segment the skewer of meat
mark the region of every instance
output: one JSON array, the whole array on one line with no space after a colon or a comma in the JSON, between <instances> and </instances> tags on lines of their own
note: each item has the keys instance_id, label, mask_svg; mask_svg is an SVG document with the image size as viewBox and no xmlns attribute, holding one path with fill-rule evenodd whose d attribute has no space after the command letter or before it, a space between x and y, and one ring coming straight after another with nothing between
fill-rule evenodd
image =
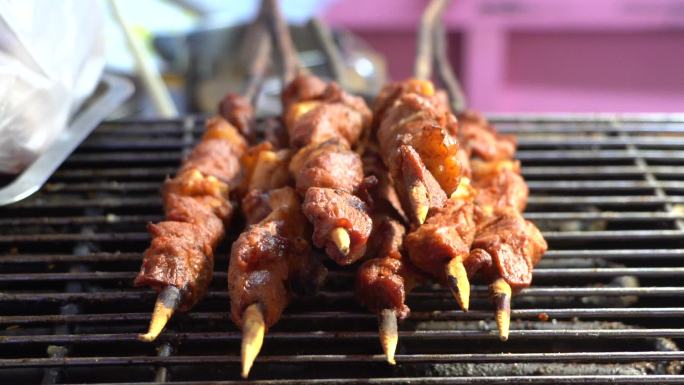
<instances>
[{"instance_id":1,"label":"skewer of meat","mask_svg":"<svg viewBox=\"0 0 684 385\"><path fill-rule=\"evenodd\" d=\"M372 225L367 203L360 198L366 183L360 155L351 149L360 139L364 130L370 125L370 112L363 101L346 93L335 83L326 84L311 75L298 75L283 92L283 103L291 147L297 151L289 168L296 180L297 191L304 197L303 211L314 227L313 241L316 246L325 249L327 255L340 265L351 264L363 256Z\"/></svg>"},{"instance_id":2,"label":"skewer of meat","mask_svg":"<svg viewBox=\"0 0 684 385\"><path fill-rule=\"evenodd\" d=\"M370 145L363 157L365 173L378 179L378 183L370 189L369 193L373 204L373 229L370 235L366 257L370 258L358 268L356 278L356 295L361 304L378 315L380 342L388 363L396 364L394 357L398 341L398 320L404 320L409 314L410 310L405 303L406 295L422 277L408 259L404 249L404 239L406 232L405 219L387 171L379 155Z\"/></svg>"},{"instance_id":3,"label":"skewer of meat","mask_svg":"<svg viewBox=\"0 0 684 385\"><path fill-rule=\"evenodd\" d=\"M352 150L370 125L371 113L363 100L345 92L335 83L327 83L303 69L300 63L286 24L281 15L275 0L266 0L268 4L271 29L281 62L283 83L288 85L282 91L283 119L288 133L290 146L295 152L290 169L296 181L297 190L304 198L303 211L314 227L313 242L317 247L325 249L327 255L340 264L351 264L363 255L371 226L366 203L359 198L359 193L364 185L363 171L359 155Z\"/></svg>"},{"instance_id":4,"label":"skewer of meat","mask_svg":"<svg viewBox=\"0 0 684 385\"><path fill-rule=\"evenodd\" d=\"M142 341L154 341L175 311L188 311L202 299L212 278L214 262L214 252L224 237L226 228L233 217L235 206L230 196L239 185L242 177L240 159L247 147L246 137L250 138L253 127L254 117L251 101L257 91L265 70L265 61L269 54L267 36L260 33L247 92L242 96L229 93L219 105L220 115L207 120L205 133L182 164L175 177L166 180L162 192L166 220L160 223L147 225L153 241L145 252L141 269L134 282L135 286L147 286L155 289L158 293L148 332L139 336Z\"/></svg>"},{"instance_id":5,"label":"skewer of meat","mask_svg":"<svg viewBox=\"0 0 684 385\"><path fill-rule=\"evenodd\" d=\"M159 293L148 332L140 336L140 340L151 341L157 337L175 310L187 311L200 301L207 289L213 272L213 255L224 235L235 209L228 195L239 183L240 171L239 158L246 149L246 142L234 126L219 116L207 120L207 128L200 142L183 163L175 177L167 180L162 191L166 220L160 223L147 225L153 241L145 252L141 269L135 280L135 286L145 285L153 288Z\"/></svg>"},{"instance_id":6,"label":"skewer of meat","mask_svg":"<svg viewBox=\"0 0 684 385\"><path fill-rule=\"evenodd\" d=\"M407 315L397 303L403 304L407 282L415 282L416 273L405 274L404 266L415 266L414 272L419 270L448 285L463 309L467 311L469 300L469 281L462 262L468 251L474 228L472 224L472 194L469 185L468 155L458 146L456 118L449 111L447 99L443 92L436 92L433 85L429 80L431 68L430 30L447 4L442 0L433 0L426 9L422 19L415 73L419 79L411 79L384 87L374 105L374 128L380 154L391 175L402 206L413 228L403 245L403 252L398 259L368 262L360 269L356 285L362 289L373 287L374 280L380 283L383 290L366 290L364 302L371 308L378 306L373 302L395 300L394 304L380 311L380 338L389 363L394 363L393 355L397 340L396 329L397 319ZM416 227L425 234L416 237ZM470 225L462 229L463 224Z\"/></svg>"},{"instance_id":7,"label":"skewer of meat","mask_svg":"<svg viewBox=\"0 0 684 385\"><path fill-rule=\"evenodd\" d=\"M469 281L463 266L464 259L468 252L474 228L462 228L456 224L448 236L443 232L443 223L472 222L472 195L457 190L469 190L469 167L466 154L453 134L456 121L440 93L435 92L432 82L412 79L385 87L375 105L380 121L377 131L377 136L384 162L388 167L393 178L395 187L410 220L418 233L407 238L409 255L414 265L448 286L462 308L467 311L469 302ZM449 248L437 254L425 253L425 247L435 243Z\"/></svg>"},{"instance_id":8,"label":"skewer of meat","mask_svg":"<svg viewBox=\"0 0 684 385\"><path fill-rule=\"evenodd\" d=\"M500 136L483 118L477 119L477 124L472 123L470 114L463 120L469 124L473 156L480 159L472 159L473 186L477 189L475 216L477 228L467 264L468 275L489 284L491 297L496 307L496 320L501 340L507 340L510 326L510 305L512 294L531 284L533 267L538 263L548 246L541 233L533 223L524 219L522 215L527 202L528 188L520 173L520 163L512 159L515 148L512 138Z\"/></svg>"},{"instance_id":9,"label":"skewer of meat","mask_svg":"<svg viewBox=\"0 0 684 385\"><path fill-rule=\"evenodd\" d=\"M311 236L309 223L302 212L310 214L317 208L306 206L320 202L335 204L331 200L339 196L343 200L360 182L353 171L354 159L350 155L358 128L351 124L332 124L331 118L339 119L341 113L349 113L358 101L335 87L327 85L317 78L304 74L299 63L286 25L274 0L264 0L263 4L267 17L269 28L281 61L281 75L284 84L290 84L283 90L284 120L292 153L296 152L291 161L289 157L261 156L269 151L259 153L252 177L258 179L260 165L266 160L272 160L269 172L261 172L271 180L283 181L288 178L275 176L293 174L296 188L271 183L267 186L249 182L251 190L242 202L249 227L233 245L229 270L229 279L231 303L231 315L235 323L242 328L242 376L246 377L262 346L264 334L279 318L294 291L321 284L325 269L311 254L307 239ZM339 232L333 228L326 232L313 220L315 227L314 239L319 247L325 237L338 247L334 250L343 258L354 250L351 240L344 245ZM352 171L337 179L324 168L337 161L352 165ZM339 195L328 199L314 199L319 195L326 195L330 190ZM305 203L301 207L297 192L305 197ZM300 73L295 79L295 71ZM332 248L327 247L331 255ZM274 162L280 166L273 167ZM325 103L327 108L320 107Z\"/></svg>"},{"instance_id":10,"label":"skewer of meat","mask_svg":"<svg viewBox=\"0 0 684 385\"><path fill-rule=\"evenodd\" d=\"M476 191L473 214L476 227L470 251L463 264L469 278L489 283L491 297L496 307L496 320L501 340L508 339L510 323L510 305L512 293L530 285L532 277L532 270L547 249L547 244L539 230L530 222L525 220L522 215L527 202L528 188L520 173L520 163L513 159L516 147L515 137L498 134L480 113L472 111L459 111L464 102L455 77L444 61L445 54L444 33L440 31L438 23L434 33L436 46L435 55L441 79L450 89L449 95L454 106L459 113L457 131L454 135L459 135L471 160L473 187Z\"/></svg>"},{"instance_id":11,"label":"skewer of meat","mask_svg":"<svg viewBox=\"0 0 684 385\"><path fill-rule=\"evenodd\" d=\"M243 333L241 354L242 362L242 376L246 378L261 348L265 334L278 320L294 293L307 291L321 284L325 274L325 270L312 254L308 239L309 233L307 220L302 214L298 196L292 187L286 186L266 191L253 189L243 200L243 208L248 224L247 228L232 245L228 275L229 291L231 302L231 317L237 326L241 328ZM286 167L283 172L287 173Z\"/></svg>"}]
</instances>

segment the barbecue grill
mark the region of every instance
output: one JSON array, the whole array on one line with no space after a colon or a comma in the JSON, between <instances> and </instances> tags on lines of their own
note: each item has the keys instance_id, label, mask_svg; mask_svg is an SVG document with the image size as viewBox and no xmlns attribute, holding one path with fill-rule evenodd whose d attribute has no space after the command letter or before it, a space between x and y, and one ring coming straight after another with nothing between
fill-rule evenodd
<instances>
[{"instance_id":1,"label":"barbecue grill","mask_svg":"<svg viewBox=\"0 0 684 385\"><path fill-rule=\"evenodd\" d=\"M681 372L684 307L679 303L684 295L684 164L684 118L676 116L600 116L491 117L501 132L517 134L520 145L518 155L531 191L526 217L541 227L551 249L535 271L534 285L514 297L510 338L505 344L498 339L486 287L474 286L470 313L458 311L449 292L438 286L421 286L407 297L413 313L402 325L396 367L388 366L378 344L376 318L357 305L352 292L353 270L328 263L329 279L320 294L292 304L268 336L250 377L258 383L316 383L507 384L684 383ZM160 185L166 175L174 173L182 156L203 130L202 118L190 117L181 120L111 122L100 125L33 198L0 209L0 384L203 382L240 383L240 332L229 320L226 286L227 248L217 254L216 274L207 298L190 313L176 315L154 344L139 342L136 334L146 329L156 293L131 286L149 239L145 229L146 222L161 220Z\"/></svg>"}]
</instances>

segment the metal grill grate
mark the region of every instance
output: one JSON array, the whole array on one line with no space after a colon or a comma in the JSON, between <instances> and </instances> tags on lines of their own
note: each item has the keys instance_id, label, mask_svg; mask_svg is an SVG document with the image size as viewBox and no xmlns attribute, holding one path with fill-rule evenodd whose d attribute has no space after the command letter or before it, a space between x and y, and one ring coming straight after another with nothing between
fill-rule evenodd
<instances>
[{"instance_id":1,"label":"metal grill grate","mask_svg":"<svg viewBox=\"0 0 684 385\"><path fill-rule=\"evenodd\" d=\"M684 383L679 375L684 354L677 346L684 338L682 297L684 293L684 140L684 120L600 117L594 119L501 117L494 120L501 131L518 134L523 171L532 192L526 216L542 228L551 248L535 272L535 285L516 296L509 342L498 342L485 287L474 287L470 313L458 312L449 294L439 287L423 286L408 296L413 315L403 324L396 367L389 367L380 354L375 317L357 306L350 290L354 270L333 267L326 287L316 298L293 304L269 335L250 378L268 383L338 383L353 382L430 384L651 383ZM107 123L98 128L56 173L40 193L26 201L0 209L0 383L82 383L238 381L240 333L228 319L225 249L217 254L216 277L206 298L192 313L177 316L154 345L136 341L136 333L145 329L155 294L130 287L148 238L144 224L161 219L160 182L177 167L180 157L202 131L201 122L190 117L186 120Z\"/></svg>"}]
</instances>

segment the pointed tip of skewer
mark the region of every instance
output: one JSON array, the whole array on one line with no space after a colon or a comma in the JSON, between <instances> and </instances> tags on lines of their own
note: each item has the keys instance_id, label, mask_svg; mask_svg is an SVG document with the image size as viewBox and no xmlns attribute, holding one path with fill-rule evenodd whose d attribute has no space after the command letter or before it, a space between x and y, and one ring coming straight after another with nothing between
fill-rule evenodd
<instances>
[{"instance_id":1,"label":"pointed tip of skewer","mask_svg":"<svg viewBox=\"0 0 684 385\"><path fill-rule=\"evenodd\" d=\"M429 210L429 205L427 202L427 190L423 184L418 184L410 188L410 195L411 205L413 209L415 217L419 225L422 225L425 221L427 217Z\"/></svg>"},{"instance_id":2,"label":"pointed tip of skewer","mask_svg":"<svg viewBox=\"0 0 684 385\"><path fill-rule=\"evenodd\" d=\"M461 258L453 258L446 264L446 281L448 286L459 305L463 311L468 311L469 307L470 291L470 285L467 273L462 261Z\"/></svg>"},{"instance_id":3,"label":"pointed tip of skewer","mask_svg":"<svg viewBox=\"0 0 684 385\"><path fill-rule=\"evenodd\" d=\"M501 341L506 341L509 336L510 324L511 302L512 293L510 285L502 278L498 278L495 282L490 285L491 296L495 302L496 308L496 321Z\"/></svg>"},{"instance_id":4,"label":"pointed tip of skewer","mask_svg":"<svg viewBox=\"0 0 684 385\"><path fill-rule=\"evenodd\" d=\"M338 227L333 229L330 233L330 237L331 241L335 244L338 250L345 256L349 254L350 248L350 242L351 244L350 236L346 229Z\"/></svg>"},{"instance_id":5,"label":"pointed tip of skewer","mask_svg":"<svg viewBox=\"0 0 684 385\"><path fill-rule=\"evenodd\" d=\"M154 341L163 330L168 321L172 316L180 302L181 296L180 290L174 286L167 286L158 295L150 323L148 332L137 336L139 340L145 342L149 342Z\"/></svg>"},{"instance_id":6,"label":"pointed tip of skewer","mask_svg":"<svg viewBox=\"0 0 684 385\"><path fill-rule=\"evenodd\" d=\"M379 335L382 348L388 363L392 365L396 365L395 354L398 341L398 336L397 317L395 312L390 309L383 309L379 315Z\"/></svg>"},{"instance_id":7,"label":"pointed tip of skewer","mask_svg":"<svg viewBox=\"0 0 684 385\"><path fill-rule=\"evenodd\" d=\"M265 323L263 314L259 304L251 304L245 311L243 318L241 355L242 365L242 370L241 374L242 378L247 378L252 366L262 347L265 331Z\"/></svg>"}]
</instances>

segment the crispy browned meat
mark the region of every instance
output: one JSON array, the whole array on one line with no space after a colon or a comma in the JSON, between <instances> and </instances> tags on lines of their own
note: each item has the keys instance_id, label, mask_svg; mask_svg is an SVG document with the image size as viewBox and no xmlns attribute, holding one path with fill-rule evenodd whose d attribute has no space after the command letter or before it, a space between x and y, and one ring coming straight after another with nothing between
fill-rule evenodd
<instances>
[{"instance_id":1,"label":"crispy browned meat","mask_svg":"<svg viewBox=\"0 0 684 385\"><path fill-rule=\"evenodd\" d=\"M431 212L425 223L407 235L406 240L406 245L411 262L419 269L441 282L445 282L445 265L454 258L467 259L475 232L475 224L473 216L473 206L472 199L449 199L443 208L436 209Z\"/></svg>"},{"instance_id":2,"label":"crispy browned meat","mask_svg":"<svg viewBox=\"0 0 684 385\"><path fill-rule=\"evenodd\" d=\"M201 226L191 223L171 221L165 221L157 224L148 224L148 230L152 238L151 244L144 254L141 270L135 281L136 286L146 285L158 291L171 285L181 288L182 298L178 311L187 311L197 303L204 295L211 279L213 267L213 249L215 245L207 236L208 231ZM211 234L216 238L215 234Z\"/></svg>"},{"instance_id":3,"label":"crispy browned meat","mask_svg":"<svg viewBox=\"0 0 684 385\"><path fill-rule=\"evenodd\" d=\"M394 311L398 319L405 319L411 310L405 303L406 294L412 290L419 278L419 274L408 264L404 260L387 257L380 257L371 259L363 263L357 271L356 288L356 295L361 304L373 312L379 312L384 309L390 309Z\"/></svg>"},{"instance_id":4,"label":"crispy browned meat","mask_svg":"<svg viewBox=\"0 0 684 385\"><path fill-rule=\"evenodd\" d=\"M512 159L516 149L516 140L514 136L499 134L488 122L481 113L473 111L466 111L458 116L461 134L468 145L469 150L472 152L472 156L488 161L507 159Z\"/></svg>"},{"instance_id":5,"label":"crispy browned meat","mask_svg":"<svg viewBox=\"0 0 684 385\"><path fill-rule=\"evenodd\" d=\"M318 81L312 80L310 75L299 75L285 90L283 94L284 118L291 146L297 148L335 138L347 141L351 147L358 141L362 133L371 124L371 113L364 101L360 98L347 94L335 83L326 84L324 90L320 93Z\"/></svg>"},{"instance_id":6,"label":"crispy browned meat","mask_svg":"<svg viewBox=\"0 0 684 385\"><path fill-rule=\"evenodd\" d=\"M414 206L416 202L423 205L431 210L439 208L443 206L447 200L447 196L433 176L425 167L416 151L411 146L401 145L396 152L396 157L399 161L399 180L395 179L395 187L404 208L412 222L417 223L418 221L414 214L418 210ZM419 190L419 194L412 193Z\"/></svg>"},{"instance_id":7,"label":"crispy browned meat","mask_svg":"<svg viewBox=\"0 0 684 385\"><path fill-rule=\"evenodd\" d=\"M282 91L281 98L284 109L288 108L293 104L304 101L315 100L320 99L323 95L327 87L327 83L315 76L311 75L300 74Z\"/></svg>"},{"instance_id":8,"label":"crispy browned meat","mask_svg":"<svg viewBox=\"0 0 684 385\"><path fill-rule=\"evenodd\" d=\"M280 119L272 118L268 118L263 122L264 136L264 140L272 145L273 148L277 149L281 149L288 148L289 144L289 140L287 130L284 124Z\"/></svg>"},{"instance_id":9,"label":"crispy browned meat","mask_svg":"<svg viewBox=\"0 0 684 385\"><path fill-rule=\"evenodd\" d=\"M258 208L253 207L248 213L248 221L252 223L233 245L231 250L228 279L231 302L231 315L236 325L241 326L243 312L251 304L261 304L267 326L272 326L279 318L290 299L293 290L302 290L321 283L326 271L311 253L310 246L306 239L308 224L302 214L296 192L290 187L285 187L260 194L252 193L246 198L255 197L255 205L263 206ZM253 215L263 216L258 223Z\"/></svg>"},{"instance_id":10,"label":"crispy browned meat","mask_svg":"<svg viewBox=\"0 0 684 385\"><path fill-rule=\"evenodd\" d=\"M289 302L290 294L287 289L288 268L286 255L290 246L288 239L282 234L284 223L276 221L266 221L268 222L251 225L232 245L230 260L228 280L231 308L231 318L241 328L243 311L250 305L256 303L261 304L266 324L268 328L276 322Z\"/></svg>"},{"instance_id":11,"label":"crispy browned meat","mask_svg":"<svg viewBox=\"0 0 684 385\"><path fill-rule=\"evenodd\" d=\"M384 309L393 310L400 320L409 315L410 309L405 303L406 295L422 277L416 268L412 266L405 252L404 242L406 231L405 220L389 176L376 147L372 145L366 149L363 157L364 169L366 174L377 179L377 183L368 190L373 206L373 227L369 240L365 258L370 258L357 270L356 281L356 295L360 303L371 311L379 314Z\"/></svg>"},{"instance_id":12,"label":"crispy browned meat","mask_svg":"<svg viewBox=\"0 0 684 385\"><path fill-rule=\"evenodd\" d=\"M284 121L287 128L291 148L297 150L289 168L296 181L297 191L305 198L304 213L314 226L314 244L325 249L332 259L341 264L349 264L363 255L371 228L371 220L367 212L368 206L356 195L364 196L371 180L364 180L362 163L359 155L351 150L371 124L371 114L363 99L345 93L335 82L326 84L309 75L298 75L283 92Z\"/></svg>"},{"instance_id":13,"label":"crispy browned meat","mask_svg":"<svg viewBox=\"0 0 684 385\"><path fill-rule=\"evenodd\" d=\"M228 198L230 189L238 184L241 174L238 160L247 145L234 127L221 118L217 118L207 121L207 130L201 141L184 162L176 176L166 181L162 192L166 217L166 221L148 226L152 240L149 248L145 251L140 272L134 281L137 286L146 285L159 291L168 286L174 286L180 289L182 296L178 310L185 311L195 305L203 296L211 279L214 262L214 251L224 236L226 226L230 221L234 210Z\"/></svg>"},{"instance_id":14,"label":"crispy browned meat","mask_svg":"<svg viewBox=\"0 0 684 385\"><path fill-rule=\"evenodd\" d=\"M373 217L373 228L369 239L365 258L387 257L401 260L402 256L404 239L406 232L405 226L397 220L393 219L389 216L376 212Z\"/></svg>"},{"instance_id":15,"label":"crispy browned meat","mask_svg":"<svg viewBox=\"0 0 684 385\"><path fill-rule=\"evenodd\" d=\"M250 141L253 141L256 135L254 122L255 120L255 115L253 107L248 99L238 94L229 93L219 102L218 109L219 114L227 121L237 128L242 135Z\"/></svg>"},{"instance_id":16,"label":"crispy browned meat","mask_svg":"<svg viewBox=\"0 0 684 385\"><path fill-rule=\"evenodd\" d=\"M493 215L496 210L507 209L511 209L519 212L523 212L527 203L527 199L529 194L529 190L524 180L520 174L520 165L518 161L512 161L506 160L500 161L484 162L476 160L472 162L474 179L473 186L477 189L478 193L476 199L476 203L478 215L487 217Z\"/></svg>"},{"instance_id":17,"label":"crispy browned meat","mask_svg":"<svg viewBox=\"0 0 684 385\"><path fill-rule=\"evenodd\" d=\"M366 188L364 192L367 196L361 198L365 201L372 203L372 215L386 216L396 219L403 224L408 222L391 179L387 168L384 164L380 155L379 150L374 143L370 143L363 155L362 159L364 174L369 178L374 178L376 182Z\"/></svg>"},{"instance_id":18,"label":"crispy browned meat","mask_svg":"<svg viewBox=\"0 0 684 385\"><path fill-rule=\"evenodd\" d=\"M239 182L242 176L239 159L247 148L246 142L233 126L220 117L215 117L207 120L207 129L201 141L196 145L180 167L179 174L191 169L196 169L204 175L213 177L229 185L233 189Z\"/></svg>"},{"instance_id":19,"label":"crispy browned meat","mask_svg":"<svg viewBox=\"0 0 684 385\"><path fill-rule=\"evenodd\" d=\"M303 196L310 187L319 187L335 189L349 193L355 193L363 180L364 176L361 159L358 154L350 149L347 142L336 139L331 139L323 142L311 144L299 150L290 163L290 172L295 175L297 191Z\"/></svg>"},{"instance_id":20,"label":"crispy browned meat","mask_svg":"<svg viewBox=\"0 0 684 385\"><path fill-rule=\"evenodd\" d=\"M408 79L404 81L389 83L382 88L373 105L374 128L377 129L380 124L386 117L387 112L396 104L397 100L404 95L411 94L420 95L427 100L440 111L437 112L440 114L446 113L449 107L441 93L435 91L434 86L431 82L415 79Z\"/></svg>"},{"instance_id":21,"label":"crispy browned meat","mask_svg":"<svg viewBox=\"0 0 684 385\"><path fill-rule=\"evenodd\" d=\"M465 157L460 148L457 137L451 133L455 121L442 97L435 93L433 85L428 81L411 79L403 82L391 84L385 87L376 101L374 109L376 114L374 124L381 155L391 174L404 209L412 223L419 224L423 221L428 210L441 207L446 201L446 197L456 190L467 169L462 163Z\"/></svg>"},{"instance_id":22,"label":"crispy browned meat","mask_svg":"<svg viewBox=\"0 0 684 385\"><path fill-rule=\"evenodd\" d=\"M368 207L363 201L351 194L342 191L325 188L314 187L307 190L302 208L305 215L314 226L313 241L316 246L325 249L327 254L339 264L344 265L351 264L363 256L372 227L371 219L368 214ZM335 244L328 238L334 228L342 228L348 232L350 239L350 246L347 255L342 254Z\"/></svg>"},{"instance_id":23,"label":"crispy browned meat","mask_svg":"<svg viewBox=\"0 0 684 385\"><path fill-rule=\"evenodd\" d=\"M520 213L514 210L501 211L479 226L466 267L469 276L477 275L487 282L491 282L495 279L501 277L515 290L529 286L532 278L532 271L547 249L547 244L541 233L533 223L525 220Z\"/></svg>"}]
</instances>

